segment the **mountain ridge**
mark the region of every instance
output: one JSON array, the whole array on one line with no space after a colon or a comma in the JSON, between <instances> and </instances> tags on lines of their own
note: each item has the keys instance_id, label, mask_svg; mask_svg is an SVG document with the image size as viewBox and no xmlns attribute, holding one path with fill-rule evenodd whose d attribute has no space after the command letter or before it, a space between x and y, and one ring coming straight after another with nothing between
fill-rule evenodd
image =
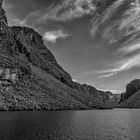
<instances>
[{"instance_id":1,"label":"mountain ridge","mask_svg":"<svg viewBox=\"0 0 140 140\"><path fill-rule=\"evenodd\" d=\"M2 7L3 0L0 0L0 60L1 58L0 65L0 110L8 111L29 110L64 110L87 109L107 109L112 108L118 104L120 98L119 95L114 95L110 92L104 92L97 89L91 86L84 84L80 84L72 81L71 77L57 62L55 58L51 52L45 45L41 36L37 32L30 28L17 26L9 27L5 13Z\"/></svg>"}]
</instances>

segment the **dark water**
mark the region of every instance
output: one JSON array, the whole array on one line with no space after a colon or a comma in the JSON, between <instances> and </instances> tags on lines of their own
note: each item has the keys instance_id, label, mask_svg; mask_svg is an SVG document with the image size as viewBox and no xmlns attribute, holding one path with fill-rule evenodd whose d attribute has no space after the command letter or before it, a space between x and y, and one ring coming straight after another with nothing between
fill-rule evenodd
<instances>
[{"instance_id":1,"label":"dark water","mask_svg":"<svg viewBox=\"0 0 140 140\"><path fill-rule=\"evenodd\" d=\"M66 111L46 112L0 112L0 140L140 140L140 110L126 109L116 109L112 110L104 110L82 111Z\"/></svg>"}]
</instances>

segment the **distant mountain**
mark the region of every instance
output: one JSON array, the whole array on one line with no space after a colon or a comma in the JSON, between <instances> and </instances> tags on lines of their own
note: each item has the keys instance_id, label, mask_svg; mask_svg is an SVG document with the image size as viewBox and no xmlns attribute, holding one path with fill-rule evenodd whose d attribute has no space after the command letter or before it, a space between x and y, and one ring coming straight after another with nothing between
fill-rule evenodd
<instances>
[{"instance_id":1,"label":"distant mountain","mask_svg":"<svg viewBox=\"0 0 140 140\"><path fill-rule=\"evenodd\" d=\"M0 110L53 110L76 109L99 109L112 108L118 103L120 99L119 95L115 95L110 92L106 92L100 91L93 87L88 85L83 85L72 81L71 77L57 62L55 58L51 52L47 48L44 44L41 36L31 28L15 26L9 28L5 14L5 12L2 7L2 0L0 0Z\"/></svg>"},{"instance_id":2,"label":"distant mountain","mask_svg":"<svg viewBox=\"0 0 140 140\"><path fill-rule=\"evenodd\" d=\"M138 79L131 81L126 87L126 92L121 95L121 99L119 105L118 103L117 107L122 108L140 108L140 79Z\"/></svg>"}]
</instances>

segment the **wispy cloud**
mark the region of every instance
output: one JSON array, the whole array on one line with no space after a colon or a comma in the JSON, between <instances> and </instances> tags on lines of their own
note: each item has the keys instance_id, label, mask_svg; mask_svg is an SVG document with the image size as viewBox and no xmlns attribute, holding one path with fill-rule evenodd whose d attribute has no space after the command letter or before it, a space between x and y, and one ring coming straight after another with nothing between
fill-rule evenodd
<instances>
[{"instance_id":1,"label":"wispy cloud","mask_svg":"<svg viewBox=\"0 0 140 140\"><path fill-rule=\"evenodd\" d=\"M74 79L71 80L74 82L78 82L78 80Z\"/></svg>"},{"instance_id":2,"label":"wispy cloud","mask_svg":"<svg viewBox=\"0 0 140 140\"><path fill-rule=\"evenodd\" d=\"M58 31L50 31L45 33L43 37L44 40L49 42L54 43L57 41L55 40L62 38L60 39L64 39L69 36L69 35L65 33L61 30L56 30Z\"/></svg>"},{"instance_id":3,"label":"wispy cloud","mask_svg":"<svg viewBox=\"0 0 140 140\"><path fill-rule=\"evenodd\" d=\"M115 75L119 72L118 71L116 72L110 72L104 71L106 72L100 72L105 74L100 75L99 78L107 78ZM111 70L114 71L114 69ZM109 69L109 71L110 71L110 70Z\"/></svg>"},{"instance_id":4,"label":"wispy cloud","mask_svg":"<svg viewBox=\"0 0 140 140\"><path fill-rule=\"evenodd\" d=\"M101 71L98 72L99 75L100 73L99 78L104 78L113 76L119 73L124 71L129 70L135 67L140 67L140 54L138 54L134 56L125 60L119 61L117 63L118 66L114 68L109 69Z\"/></svg>"},{"instance_id":5,"label":"wispy cloud","mask_svg":"<svg viewBox=\"0 0 140 140\"><path fill-rule=\"evenodd\" d=\"M84 74L94 74L98 75L99 78L106 78L111 77L118 74L118 73L126 71L136 67L140 67L140 54L137 54L129 58L125 58L119 61L115 62L109 66L111 67L109 68L104 70L92 71L85 71Z\"/></svg>"},{"instance_id":6,"label":"wispy cloud","mask_svg":"<svg viewBox=\"0 0 140 140\"><path fill-rule=\"evenodd\" d=\"M96 34L99 30L101 26L102 28L103 33L105 29L111 27L109 22L112 22L111 19L117 11L119 7L125 0L118 0L116 1L111 5L100 15L98 15L95 17L94 18L92 21L92 26L91 31L90 31L92 36L96 35ZM104 30L103 28L104 26Z\"/></svg>"},{"instance_id":7,"label":"wispy cloud","mask_svg":"<svg viewBox=\"0 0 140 140\"><path fill-rule=\"evenodd\" d=\"M26 16L26 17L23 22L27 24L30 24L28 23L35 25L35 24L46 23L49 21L56 21L63 22L70 21L74 19L82 17L86 15L93 14L94 11L95 13L96 8L93 4L93 1L91 0L66 0L68 1L63 0L62 3L61 3L57 5L52 5L49 7L45 9L43 9L36 11L32 12Z\"/></svg>"},{"instance_id":8,"label":"wispy cloud","mask_svg":"<svg viewBox=\"0 0 140 140\"><path fill-rule=\"evenodd\" d=\"M23 21L25 20L19 20L21 19L14 17L16 16L11 16L13 17L9 17L8 19L9 23L8 21L9 26L15 26L13 25L20 26L28 26L29 27L29 25L28 25Z\"/></svg>"},{"instance_id":9,"label":"wispy cloud","mask_svg":"<svg viewBox=\"0 0 140 140\"><path fill-rule=\"evenodd\" d=\"M136 53L136 52L140 51L140 42L135 43L131 44L130 44L121 48L117 51L117 53L123 55L127 55L132 53Z\"/></svg>"},{"instance_id":10,"label":"wispy cloud","mask_svg":"<svg viewBox=\"0 0 140 140\"><path fill-rule=\"evenodd\" d=\"M135 39L137 38L137 35L140 31L140 6L138 0L115 0L113 4L107 7L102 13L95 17L94 18L92 21L92 27L90 31L92 36L95 36L97 32L98 33L106 40L108 40L110 43L111 44L115 43L121 40L125 42L130 43ZM123 39L124 37L124 41Z\"/></svg>"},{"instance_id":11,"label":"wispy cloud","mask_svg":"<svg viewBox=\"0 0 140 140\"><path fill-rule=\"evenodd\" d=\"M100 79L101 78L105 78L113 76L121 72L129 70L135 67L140 67L140 52L139 54L140 48L140 7L139 0L129 0L131 1L125 0L116 0L102 12L100 14L96 14L96 15L92 21L92 27L90 31L92 36L96 36L96 34L99 34L103 39L108 40L110 44L108 45L112 45L116 43L118 45L114 50L114 54L117 54L119 59L115 62L114 63L113 68L112 66L108 69L100 71L94 71L88 72L86 73L93 74L98 74Z\"/></svg>"},{"instance_id":12,"label":"wispy cloud","mask_svg":"<svg viewBox=\"0 0 140 140\"><path fill-rule=\"evenodd\" d=\"M136 1L133 5L132 5L130 9L126 11L123 15L123 19L120 24L120 29L127 28L125 29L129 29L129 27L133 27L135 30L134 31L140 30L140 24L139 26L140 18L140 14L139 16L140 10L140 6L138 2L137 1L137 0ZM131 34L131 32L134 30L129 30Z\"/></svg>"}]
</instances>

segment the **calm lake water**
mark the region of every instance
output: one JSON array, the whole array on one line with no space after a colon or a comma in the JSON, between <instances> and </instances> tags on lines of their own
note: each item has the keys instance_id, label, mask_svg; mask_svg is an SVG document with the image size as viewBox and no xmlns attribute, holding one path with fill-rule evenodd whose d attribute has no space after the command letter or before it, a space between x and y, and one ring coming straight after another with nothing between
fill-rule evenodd
<instances>
[{"instance_id":1,"label":"calm lake water","mask_svg":"<svg viewBox=\"0 0 140 140\"><path fill-rule=\"evenodd\" d=\"M104 110L82 111L62 111L42 112L0 112L0 140L140 140L140 109L115 109L113 110Z\"/></svg>"}]
</instances>

